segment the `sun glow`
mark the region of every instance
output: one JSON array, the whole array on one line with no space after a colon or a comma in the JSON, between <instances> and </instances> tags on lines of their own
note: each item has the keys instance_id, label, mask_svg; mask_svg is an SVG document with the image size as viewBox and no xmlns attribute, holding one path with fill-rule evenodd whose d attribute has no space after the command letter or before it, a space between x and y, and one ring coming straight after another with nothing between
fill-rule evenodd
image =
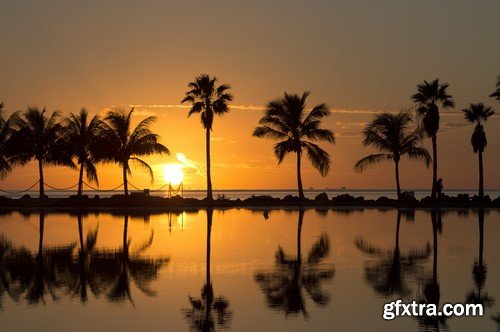
<instances>
[{"instance_id":1,"label":"sun glow","mask_svg":"<svg viewBox=\"0 0 500 332\"><path fill-rule=\"evenodd\" d=\"M172 185L178 185L183 182L184 177L184 173L182 169L183 166L180 164L168 164L163 166L163 174L164 180Z\"/></svg>"}]
</instances>

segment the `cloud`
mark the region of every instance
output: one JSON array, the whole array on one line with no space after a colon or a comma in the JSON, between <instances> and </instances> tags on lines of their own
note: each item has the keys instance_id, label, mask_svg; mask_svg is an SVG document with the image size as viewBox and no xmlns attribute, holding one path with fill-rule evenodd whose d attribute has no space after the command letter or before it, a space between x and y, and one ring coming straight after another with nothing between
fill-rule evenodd
<instances>
[{"instance_id":1,"label":"cloud","mask_svg":"<svg viewBox=\"0 0 500 332\"><path fill-rule=\"evenodd\" d=\"M338 132L334 135L337 137L353 138L358 137L362 137L362 132L360 131L340 131L342 132Z\"/></svg>"},{"instance_id":2,"label":"cloud","mask_svg":"<svg viewBox=\"0 0 500 332\"><path fill-rule=\"evenodd\" d=\"M206 174L203 168L196 162L187 158L185 154L181 153L177 153L176 156L178 161L182 163L185 167L195 170L195 174L205 177L207 175Z\"/></svg>"},{"instance_id":3,"label":"cloud","mask_svg":"<svg viewBox=\"0 0 500 332\"><path fill-rule=\"evenodd\" d=\"M467 127L471 124L464 122L445 122L441 124L440 129L441 132L453 131L462 128Z\"/></svg>"},{"instance_id":4,"label":"cloud","mask_svg":"<svg viewBox=\"0 0 500 332\"><path fill-rule=\"evenodd\" d=\"M210 140L211 142L215 142L222 141L222 137L211 137Z\"/></svg>"}]
</instances>

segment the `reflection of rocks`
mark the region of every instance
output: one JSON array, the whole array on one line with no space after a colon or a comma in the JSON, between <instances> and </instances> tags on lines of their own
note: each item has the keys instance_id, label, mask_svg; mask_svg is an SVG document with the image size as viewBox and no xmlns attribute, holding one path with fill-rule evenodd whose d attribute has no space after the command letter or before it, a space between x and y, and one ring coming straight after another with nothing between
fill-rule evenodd
<instances>
[{"instance_id":1,"label":"reflection of rocks","mask_svg":"<svg viewBox=\"0 0 500 332\"><path fill-rule=\"evenodd\" d=\"M189 295L190 308L186 308L182 309L182 313L188 322L190 330L207 332L216 330L216 327L223 328L228 328L233 315L229 307L229 302L224 296L214 297L211 275L211 234L213 214L213 209L207 209L207 227L206 250L206 280L201 292L201 298L194 298Z\"/></svg>"},{"instance_id":2,"label":"reflection of rocks","mask_svg":"<svg viewBox=\"0 0 500 332\"><path fill-rule=\"evenodd\" d=\"M78 216L80 240L80 249L75 254L76 244L54 247L47 247L43 245L44 231L44 213L40 217L40 232L38 253L34 255L27 249L23 247L13 247L6 238L0 235L0 308L3 295L6 291L13 301L20 302L23 297L29 304L44 303L48 294L54 301L65 295L79 298L83 304L88 300L88 289L96 296L105 292L110 301L120 301L126 299L132 300L130 292L130 283L132 278L138 289L147 295L151 296L155 294L149 287L149 283L157 278L159 270L169 261L164 258L150 259L140 256L152 243L153 235L135 251L129 253L130 241L127 240L127 228L128 220L125 216L124 245L121 250L97 250L95 246L97 239L97 229L89 233L85 242L83 240L81 216Z\"/></svg>"},{"instance_id":3,"label":"reflection of rocks","mask_svg":"<svg viewBox=\"0 0 500 332\"><path fill-rule=\"evenodd\" d=\"M367 283L371 285L377 293L383 296L390 297L394 296L405 297L411 295L412 291L407 279L411 276L415 276L418 271L422 268L422 264L429 258L431 252L429 244L421 250L411 250L406 253L401 253L399 245L399 234L402 212L398 211L397 216L395 242L394 249L385 251L379 248L370 245L362 238L358 238L355 243L357 248L367 254L379 258L374 264L368 264L365 268L365 276Z\"/></svg>"},{"instance_id":4,"label":"reflection of rocks","mask_svg":"<svg viewBox=\"0 0 500 332\"><path fill-rule=\"evenodd\" d=\"M334 269L330 266L323 266L320 262L329 255L329 241L326 234L322 234L320 238L314 243L309 253L306 261L303 261L301 251L301 232L304 214L304 210L300 210L299 215L297 237L297 256L292 258L288 257L280 246L276 253L276 267L268 271L256 272L255 277L256 281L265 295L268 306L272 309L283 310L286 316L290 314L296 315L302 313L306 318L308 316L303 289L315 303L320 306L326 306L329 301L329 294L325 293L320 287L322 282L333 278L334 274Z\"/></svg>"}]
</instances>

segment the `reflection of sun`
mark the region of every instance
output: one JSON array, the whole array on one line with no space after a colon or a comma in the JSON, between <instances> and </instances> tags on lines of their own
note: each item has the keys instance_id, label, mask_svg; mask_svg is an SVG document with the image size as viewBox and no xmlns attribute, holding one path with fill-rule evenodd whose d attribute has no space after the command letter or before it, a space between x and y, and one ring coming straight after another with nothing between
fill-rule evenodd
<instances>
[{"instance_id":1,"label":"reflection of sun","mask_svg":"<svg viewBox=\"0 0 500 332\"><path fill-rule=\"evenodd\" d=\"M184 175L183 171L182 170L182 165L178 164L168 164L163 166L163 176L165 181L173 185L178 185L183 181Z\"/></svg>"}]
</instances>

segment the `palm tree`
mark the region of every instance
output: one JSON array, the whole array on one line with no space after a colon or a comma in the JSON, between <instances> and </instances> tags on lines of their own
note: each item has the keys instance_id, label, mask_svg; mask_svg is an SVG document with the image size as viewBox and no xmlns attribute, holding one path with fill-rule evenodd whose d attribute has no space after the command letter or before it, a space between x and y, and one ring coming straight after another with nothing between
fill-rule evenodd
<instances>
[{"instance_id":1,"label":"palm tree","mask_svg":"<svg viewBox=\"0 0 500 332\"><path fill-rule=\"evenodd\" d=\"M159 135L155 134L149 129L150 125L156 121L156 117L152 116L148 117L140 122L133 130L131 127L131 118L135 108L132 108L127 114L123 109L113 110L107 113L103 127L103 140L97 155L104 160L118 163L123 168L124 194L128 196L128 187L127 174L131 174L130 161L134 161L138 165L148 171L152 182L154 179L151 167L143 160L137 157L158 153L170 155L170 152L167 147L159 143Z\"/></svg>"},{"instance_id":2,"label":"palm tree","mask_svg":"<svg viewBox=\"0 0 500 332\"><path fill-rule=\"evenodd\" d=\"M10 118L5 120L3 116L3 108L4 104L0 102L0 180L3 180L12 169L9 160L7 149L7 142L9 138L12 131L12 127Z\"/></svg>"},{"instance_id":3,"label":"palm tree","mask_svg":"<svg viewBox=\"0 0 500 332\"><path fill-rule=\"evenodd\" d=\"M262 291L265 295L268 306L272 309L280 309L284 311L286 316L290 314L297 315L302 313L304 317L308 317L305 298L303 289L316 305L325 307L331 298L328 293L324 292L321 288L322 283L333 278L335 270L331 264L320 264L329 254L330 247L328 237L326 233L321 234L319 238L312 246L307 256L307 260L302 258L302 246L301 241L303 220L305 211L301 208L298 213L297 242L297 253L295 257L291 257L285 254L280 245L275 255L275 260L276 268L270 271L257 272L254 276Z\"/></svg>"},{"instance_id":4,"label":"palm tree","mask_svg":"<svg viewBox=\"0 0 500 332\"><path fill-rule=\"evenodd\" d=\"M36 107L28 107L26 111L21 115L14 113L12 120L14 130L8 141L8 146L9 154L13 163L25 164L33 160L38 161L39 177L39 186L40 200L42 201L44 197L44 182L43 165L54 165L67 166L73 168L75 167L67 150L67 145L62 136L62 125L58 122L59 112L55 111L48 117L45 108L41 110Z\"/></svg>"},{"instance_id":5,"label":"palm tree","mask_svg":"<svg viewBox=\"0 0 500 332\"><path fill-rule=\"evenodd\" d=\"M206 280L201 291L201 298L194 298L189 295L190 308L186 308L182 310L183 313L190 326L190 330L201 331L216 331L216 322L218 327L227 328L232 318L232 313L229 307L229 300L222 296L214 297L214 292L212 284L210 263L211 261L211 232L213 216L213 209L206 209L207 219L206 252ZM216 317L213 316L215 312Z\"/></svg>"},{"instance_id":6,"label":"palm tree","mask_svg":"<svg viewBox=\"0 0 500 332\"><path fill-rule=\"evenodd\" d=\"M306 115L306 100L311 92L305 91L300 98L297 94L289 94L285 92L284 97L270 101L267 105L266 113L259 121L260 126L253 131L253 136L270 138L280 141L274 145L274 152L280 164L288 153L295 152L297 156L297 177L299 196L300 200L305 198L303 191L301 175L301 157L304 149L314 168L316 168L323 177L327 175L330 169L330 158L329 154L311 141L326 141L333 144L335 141L333 132L328 129L324 129L320 128L322 118L330 115L328 107L324 104L317 105Z\"/></svg>"},{"instance_id":7,"label":"palm tree","mask_svg":"<svg viewBox=\"0 0 500 332\"><path fill-rule=\"evenodd\" d=\"M500 101L500 76L498 76L496 86L496 90L489 96L493 98L494 98L498 101Z\"/></svg>"},{"instance_id":8,"label":"palm tree","mask_svg":"<svg viewBox=\"0 0 500 332\"><path fill-rule=\"evenodd\" d=\"M368 155L357 162L353 168L358 172L362 172L366 167L386 160L395 162L395 170L397 193L398 199L401 199L401 191L399 175L399 164L401 157L405 155L411 160L421 160L425 162L427 167L430 165L431 159L428 152L425 148L417 146L420 142L420 136L419 132L410 130L409 126L412 121L410 113L405 110L397 114L383 113L375 115L375 119L367 125L363 132L364 137L363 146L371 146L377 148L381 153Z\"/></svg>"},{"instance_id":9,"label":"palm tree","mask_svg":"<svg viewBox=\"0 0 500 332\"><path fill-rule=\"evenodd\" d=\"M82 196L83 180L83 174L85 169L87 179L91 182L98 184L97 170L95 165L98 160L96 154L96 150L103 138L102 123L98 115L93 116L89 122L89 115L86 109L82 108L79 114L75 114L71 113L69 117L65 119L65 125L63 129L63 134L64 138L71 150L72 155L76 158L76 161L79 166L78 196Z\"/></svg>"},{"instance_id":10,"label":"palm tree","mask_svg":"<svg viewBox=\"0 0 500 332\"><path fill-rule=\"evenodd\" d=\"M431 137L432 143L433 154L432 158L433 162L433 180L431 197L434 201L436 199L437 165L437 135L439 128L439 105L443 108L453 108L455 105L451 95L447 94L448 83L439 84L439 79L436 79L430 83L424 80L424 83L417 85L417 93L412 96L412 100L416 103L417 111L421 118L421 125L428 136Z\"/></svg>"},{"instance_id":11,"label":"palm tree","mask_svg":"<svg viewBox=\"0 0 500 332\"><path fill-rule=\"evenodd\" d=\"M216 85L217 81L217 77L211 77L206 74L202 74L196 77L194 81L188 84L190 90L185 93L185 98L180 102L184 103L187 102L191 104L191 108L188 114L188 117L196 113L200 113L201 118L201 122L206 132L206 156L207 178L207 198L210 202L213 198L212 193L211 170L210 147L210 133L212 129L213 122L215 114L221 116L229 112L229 108L228 103L233 100L233 95L227 91L232 87L227 84Z\"/></svg>"},{"instance_id":12,"label":"palm tree","mask_svg":"<svg viewBox=\"0 0 500 332\"><path fill-rule=\"evenodd\" d=\"M471 137L471 144L473 147L473 151L478 154L479 164L479 197L482 198L484 197L483 170L483 159L482 155L487 144L486 134L485 134L483 125L481 124L481 120L486 122L488 118L494 114L494 110L490 107L486 107L481 103L476 104L470 104L469 107L462 110L464 114L465 118L469 123L476 124L474 131Z\"/></svg>"}]
</instances>

